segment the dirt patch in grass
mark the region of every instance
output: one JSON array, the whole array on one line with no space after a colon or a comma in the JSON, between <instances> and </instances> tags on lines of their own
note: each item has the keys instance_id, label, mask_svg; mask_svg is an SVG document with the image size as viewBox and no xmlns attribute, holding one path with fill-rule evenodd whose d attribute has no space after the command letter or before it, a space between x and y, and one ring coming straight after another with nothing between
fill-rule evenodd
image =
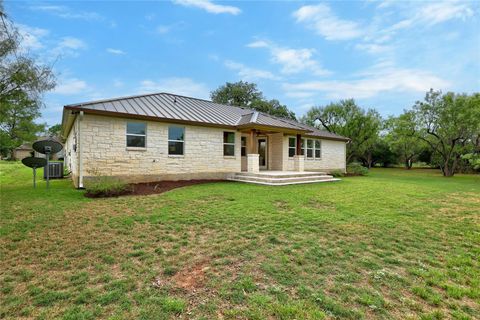
<instances>
[{"instance_id":1,"label":"dirt patch in grass","mask_svg":"<svg viewBox=\"0 0 480 320\"><path fill-rule=\"evenodd\" d=\"M210 268L206 262L201 262L196 264L192 267L182 270L174 275L172 279L176 287L184 289L188 291L193 291L196 289L200 288L204 285L205 279L205 274Z\"/></svg>"},{"instance_id":2,"label":"dirt patch in grass","mask_svg":"<svg viewBox=\"0 0 480 320\"><path fill-rule=\"evenodd\" d=\"M90 198L105 197L114 197L132 195L143 195L160 194L168 191L174 189L193 185L209 183L220 182L227 182L224 180L208 180L192 180L170 181L163 181L143 183L131 184L123 191L121 193L111 194L108 193L99 195L93 195L87 192L85 196Z\"/></svg>"}]
</instances>

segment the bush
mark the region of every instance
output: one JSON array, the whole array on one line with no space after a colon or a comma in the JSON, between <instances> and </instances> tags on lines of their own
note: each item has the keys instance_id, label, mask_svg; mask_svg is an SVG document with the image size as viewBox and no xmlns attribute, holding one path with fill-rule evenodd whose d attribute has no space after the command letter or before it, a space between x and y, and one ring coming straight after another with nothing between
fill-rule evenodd
<instances>
[{"instance_id":1,"label":"bush","mask_svg":"<svg viewBox=\"0 0 480 320\"><path fill-rule=\"evenodd\" d=\"M363 176L368 175L368 171L369 172L367 168L358 163L353 163L347 166L347 173L348 175L357 176Z\"/></svg>"},{"instance_id":2,"label":"bush","mask_svg":"<svg viewBox=\"0 0 480 320\"><path fill-rule=\"evenodd\" d=\"M128 183L123 182L117 178L111 177L96 177L86 185L86 197L112 197L121 195L130 192L131 188Z\"/></svg>"},{"instance_id":3,"label":"bush","mask_svg":"<svg viewBox=\"0 0 480 320\"><path fill-rule=\"evenodd\" d=\"M345 173L341 170L337 169L332 171L331 170L330 175L332 175L332 176L337 178L340 177L344 177L345 175Z\"/></svg>"}]
</instances>

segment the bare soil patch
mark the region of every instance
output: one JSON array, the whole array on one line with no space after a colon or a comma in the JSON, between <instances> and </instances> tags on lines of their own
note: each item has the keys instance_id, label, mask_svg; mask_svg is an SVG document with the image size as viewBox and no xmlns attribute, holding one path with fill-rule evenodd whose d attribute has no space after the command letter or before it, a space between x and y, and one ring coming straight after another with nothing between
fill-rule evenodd
<instances>
[{"instance_id":1,"label":"bare soil patch","mask_svg":"<svg viewBox=\"0 0 480 320\"><path fill-rule=\"evenodd\" d=\"M174 189L193 185L209 183L220 182L226 182L226 180L216 180L200 179L198 180L191 180L169 181L162 181L143 183L129 184L128 188L123 191L119 193L109 193L95 194L85 193L85 196L91 198L96 198L113 197L133 195L143 195L160 194L168 191Z\"/></svg>"}]
</instances>

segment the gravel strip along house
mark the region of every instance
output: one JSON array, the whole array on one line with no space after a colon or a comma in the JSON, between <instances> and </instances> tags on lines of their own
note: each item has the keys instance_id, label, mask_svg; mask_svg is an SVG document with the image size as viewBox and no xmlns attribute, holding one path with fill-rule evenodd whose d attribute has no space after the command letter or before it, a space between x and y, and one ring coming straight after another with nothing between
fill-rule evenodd
<instances>
[{"instance_id":1,"label":"gravel strip along house","mask_svg":"<svg viewBox=\"0 0 480 320\"><path fill-rule=\"evenodd\" d=\"M114 176L129 182L145 182L167 180L215 179L226 179L272 185L278 185L338 180L326 174L333 170L346 170L346 145L350 139L289 120L283 119L249 109L215 103L210 101L166 93L158 93L94 101L63 106L62 134L65 139L65 166L71 173L75 186L81 189L88 180L98 176Z\"/></svg>"}]
</instances>

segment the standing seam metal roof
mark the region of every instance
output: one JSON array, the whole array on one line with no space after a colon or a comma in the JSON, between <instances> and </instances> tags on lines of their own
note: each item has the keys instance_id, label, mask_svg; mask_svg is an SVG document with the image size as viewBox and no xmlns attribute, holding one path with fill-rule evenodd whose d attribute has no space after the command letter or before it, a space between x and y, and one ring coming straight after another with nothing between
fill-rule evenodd
<instances>
[{"instance_id":1,"label":"standing seam metal roof","mask_svg":"<svg viewBox=\"0 0 480 320\"><path fill-rule=\"evenodd\" d=\"M65 106L66 109L76 109L136 115L175 120L187 121L229 126L243 126L256 125L278 127L294 130L305 131L309 132L305 135L344 140L348 140L347 138L302 124L292 120L280 118L267 114L249 109L215 103L210 101L182 96L168 93L158 93L154 94L150 94L89 102L69 105Z\"/></svg>"}]
</instances>

